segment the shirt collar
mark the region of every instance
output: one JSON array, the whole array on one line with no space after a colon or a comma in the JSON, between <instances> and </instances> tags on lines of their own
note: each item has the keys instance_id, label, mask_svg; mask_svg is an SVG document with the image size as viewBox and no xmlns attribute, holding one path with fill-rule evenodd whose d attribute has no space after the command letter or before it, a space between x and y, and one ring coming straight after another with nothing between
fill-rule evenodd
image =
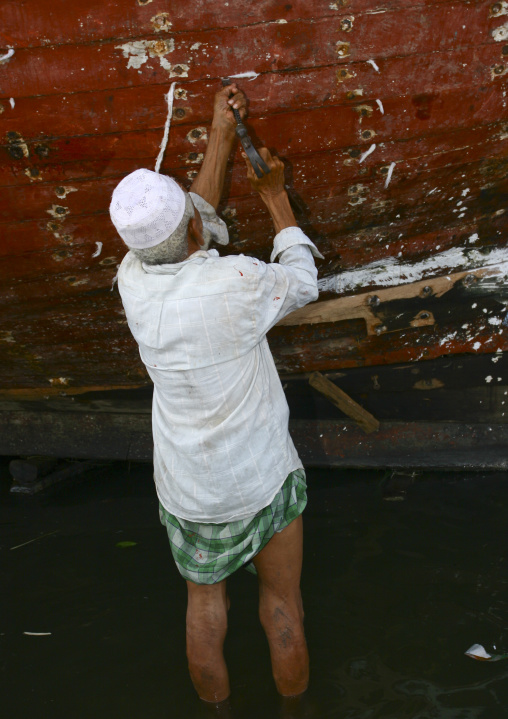
<instances>
[{"instance_id":1,"label":"shirt collar","mask_svg":"<svg viewBox=\"0 0 508 719\"><path fill-rule=\"evenodd\" d=\"M199 250L195 252L183 261L179 263L170 264L170 263L165 264L151 265L145 263L141 263L144 271L150 274L176 274L188 263L200 258L205 258L219 256L218 250L213 249L207 251L203 250Z\"/></svg>"}]
</instances>

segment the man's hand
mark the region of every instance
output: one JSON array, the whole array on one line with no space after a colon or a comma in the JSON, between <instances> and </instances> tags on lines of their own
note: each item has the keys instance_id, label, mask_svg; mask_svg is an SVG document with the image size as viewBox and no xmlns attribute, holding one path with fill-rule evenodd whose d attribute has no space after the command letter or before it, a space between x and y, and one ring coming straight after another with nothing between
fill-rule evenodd
<instances>
[{"instance_id":1,"label":"man's hand","mask_svg":"<svg viewBox=\"0 0 508 719\"><path fill-rule=\"evenodd\" d=\"M212 128L225 130L229 135L234 136L236 126L236 122L233 111L233 108L238 110L242 119L246 116L246 98L243 92L237 88L236 82L223 88L215 94L214 113L212 123Z\"/></svg>"},{"instance_id":2,"label":"man's hand","mask_svg":"<svg viewBox=\"0 0 508 719\"><path fill-rule=\"evenodd\" d=\"M276 233L287 227L298 226L291 208L285 187L284 176L284 164L277 156L272 157L268 149L263 147L257 151L270 169L270 173L258 178L246 154L242 152L247 166L247 176L253 189L257 191L269 211L273 221Z\"/></svg>"}]
</instances>

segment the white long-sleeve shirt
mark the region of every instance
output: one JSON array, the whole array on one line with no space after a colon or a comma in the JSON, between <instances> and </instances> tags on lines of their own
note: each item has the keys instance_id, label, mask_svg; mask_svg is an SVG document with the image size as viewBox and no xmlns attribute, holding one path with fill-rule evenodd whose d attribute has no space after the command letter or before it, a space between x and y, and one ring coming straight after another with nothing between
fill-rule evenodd
<instances>
[{"instance_id":1,"label":"white long-sleeve shirt","mask_svg":"<svg viewBox=\"0 0 508 719\"><path fill-rule=\"evenodd\" d=\"M159 500L168 511L180 518L203 523L221 523L249 517L270 503L289 473L302 466L288 431L289 409L265 335L281 318L318 297L317 274L312 254L322 257L313 244L298 227L288 227L276 236L270 264L242 255L219 257L217 250L198 251L181 263L150 266L142 264L131 251L125 257L118 272L118 284L130 329L139 346L140 355L154 384L152 420L154 444L154 477Z\"/></svg>"}]
</instances>

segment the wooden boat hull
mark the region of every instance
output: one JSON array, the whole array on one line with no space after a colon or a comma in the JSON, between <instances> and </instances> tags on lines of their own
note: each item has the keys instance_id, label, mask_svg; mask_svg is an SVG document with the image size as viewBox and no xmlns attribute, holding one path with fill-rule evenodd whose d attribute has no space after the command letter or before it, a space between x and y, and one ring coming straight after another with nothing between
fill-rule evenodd
<instances>
[{"instance_id":1,"label":"wooden boat hull","mask_svg":"<svg viewBox=\"0 0 508 719\"><path fill-rule=\"evenodd\" d=\"M326 255L319 267L321 300L284 320L269 336L280 374L306 397L308 373L318 371L332 376L370 367L377 378L401 365L420 369L441 358L455 368L472 359L478 368L462 392L481 386L490 398L495 374L496 392L508 382L494 371L507 347L507 321L508 115L506 107L508 68L508 8L505 2L361 0L230 3L136 0L125 3L17 0L4 2L0 8L0 186L0 262L2 317L0 336L0 393L5 411L51 413L51 403L114 390L130 395L148 382L128 329L113 279L125 250L108 217L111 190L125 174L139 167L154 165L166 117L165 94L171 82L177 81L170 137L162 168L188 188L199 167L206 147L212 100L223 76L251 73L239 81L250 99L249 130L261 143L276 149L286 162L288 184L299 223ZM237 153L230 163L221 211L229 226L231 242L228 252L253 254L268 261L272 237L269 217L246 181L243 162ZM30 450L22 434L3 445L2 452L24 453L39 447L32 434ZM352 458L358 446L357 435L342 436ZM321 405L321 414L298 422L334 421ZM330 443L326 452L330 462L339 455ZM394 427L386 446L403 436ZM431 423L422 415L400 421ZM493 369L482 377L484 356ZM446 405L447 389L434 389ZM307 428L301 436L320 436ZM399 420L380 416L382 424Z\"/></svg>"}]
</instances>

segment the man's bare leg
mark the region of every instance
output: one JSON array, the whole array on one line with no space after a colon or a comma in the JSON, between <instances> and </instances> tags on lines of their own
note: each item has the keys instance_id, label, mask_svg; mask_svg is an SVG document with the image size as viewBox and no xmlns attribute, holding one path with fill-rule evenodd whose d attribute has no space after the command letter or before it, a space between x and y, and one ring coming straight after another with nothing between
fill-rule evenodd
<instances>
[{"instance_id":1,"label":"man's bare leg","mask_svg":"<svg viewBox=\"0 0 508 719\"><path fill-rule=\"evenodd\" d=\"M212 585L199 585L187 580L188 594L188 603L186 623L187 627L187 655L191 679L200 699L209 702L221 702L229 696L230 692L228 673L223 654L223 646L227 630L227 607L226 580Z\"/></svg>"},{"instance_id":2,"label":"man's bare leg","mask_svg":"<svg viewBox=\"0 0 508 719\"><path fill-rule=\"evenodd\" d=\"M309 676L309 660L303 625L303 608L300 590L303 542L303 524L301 515L280 533L274 535L267 545L253 560L259 579L259 612L261 621L269 643L272 665L272 671L278 692L284 696L292 696L300 694L307 689Z\"/></svg>"}]
</instances>

